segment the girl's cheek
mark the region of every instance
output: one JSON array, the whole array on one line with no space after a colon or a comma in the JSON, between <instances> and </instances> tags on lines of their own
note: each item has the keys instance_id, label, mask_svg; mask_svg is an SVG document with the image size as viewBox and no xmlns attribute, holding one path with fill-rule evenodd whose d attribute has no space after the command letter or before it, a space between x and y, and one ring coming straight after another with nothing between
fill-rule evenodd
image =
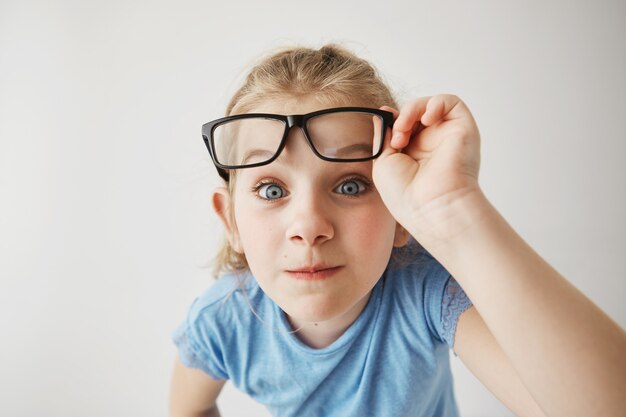
<instances>
[{"instance_id":1,"label":"girl's cheek","mask_svg":"<svg viewBox=\"0 0 626 417\"><path fill-rule=\"evenodd\" d=\"M273 209L269 204L262 202L253 202L252 204L242 209L239 214L241 227L245 230L240 230L240 233L247 236L256 241L262 240L264 241L275 240L278 235L284 235L284 230L287 226L285 223L285 217L280 210Z\"/></svg>"},{"instance_id":2,"label":"girl's cheek","mask_svg":"<svg viewBox=\"0 0 626 417\"><path fill-rule=\"evenodd\" d=\"M351 229L354 234L355 238L359 239L362 245L369 247L376 247L385 242L390 238L393 239L393 233L395 233L395 221L386 210L379 210L373 209L353 213L349 222L347 230Z\"/></svg>"}]
</instances>

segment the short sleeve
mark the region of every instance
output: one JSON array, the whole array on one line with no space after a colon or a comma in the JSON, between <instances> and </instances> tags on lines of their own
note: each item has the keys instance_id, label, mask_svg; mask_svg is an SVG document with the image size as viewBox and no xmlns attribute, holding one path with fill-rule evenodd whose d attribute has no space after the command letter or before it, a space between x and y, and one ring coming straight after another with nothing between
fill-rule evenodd
<instances>
[{"instance_id":1,"label":"short sleeve","mask_svg":"<svg viewBox=\"0 0 626 417\"><path fill-rule=\"evenodd\" d=\"M453 277L449 276L444 289L441 310L441 336L451 349L453 349L455 333L459 317L466 310L473 305L472 301L468 298L463 289ZM454 357L458 355L453 351Z\"/></svg>"},{"instance_id":2,"label":"short sleeve","mask_svg":"<svg viewBox=\"0 0 626 417\"><path fill-rule=\"evenodd\" d=\"M423 301L426 322L432 337L441 343L445 343L449 348L453 350L456 327L460 315L473 304L459 284L445 267L434 258L426 249L422 249L421 263L418 268L423 277L422 281Z\"/></svg>"},{"instance_id":3,"label":"short sleeve","mask_svg":"<svg viewBox=\"0 0 626 417\"><path fill-rule=\"evenodd\" d=\"M189 368L200 369L214 379L224 380L229 379L228 367L225 361L225 353L232 352L228 357L232 357L233 343L232 334L229 330L233 324L228 318L232 315L223 302L237 284L233 279L224 278L219 280L210 287L199 297L195 299L188 311L187 316L181 325L171 333L171 338L178 349L178 355L182 364Z\"/></svg>"},{"instance_id":4,"label":"short sleeve","mask_svg":"<svg viewBox=\"0 0 626 417\"><path fill-rule=\"evenodd\" d=\"M182 324L171 333L171 339L177 347L180 360L183 365L189 368L200 369L214 379L221 380L225 380L229 378L225 368L223 351L221 338L215 328L206 317L198 314L198 310L192 306L186 319ZM202 312L206 315L206 311ZM198 301L197 299L194 306Z\"/></svg>"}]
</instances>

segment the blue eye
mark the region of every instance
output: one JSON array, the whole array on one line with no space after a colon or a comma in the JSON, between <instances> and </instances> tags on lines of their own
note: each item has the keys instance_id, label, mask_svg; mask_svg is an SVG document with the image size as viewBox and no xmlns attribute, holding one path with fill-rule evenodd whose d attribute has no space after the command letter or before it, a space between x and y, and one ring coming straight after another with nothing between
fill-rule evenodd
<instances>
[{"instance_id":1,"label":"blue eye","mask_svg":"<svg viewBox=\"0 0 626 417\"><path fill-rule=\"evenodd\" d=\"M259 194L261 198L269 200L273 200L284 197L285 192L281 187L273 183L269 183L271 184L266 184L262 185L257 189Z\"/></svg>"},{"instance_id":2,"label":"blue eye","mask_svg":"<svg viewBox=\"0 0 626 417\"><path fill-rule=\"evenodd\" d=\"M364 181L356 179L350 179L345 181L336 189L339 193L344 194L351 196L355 196L366 191L367 185Z\"/></svg>"}]
</instances>

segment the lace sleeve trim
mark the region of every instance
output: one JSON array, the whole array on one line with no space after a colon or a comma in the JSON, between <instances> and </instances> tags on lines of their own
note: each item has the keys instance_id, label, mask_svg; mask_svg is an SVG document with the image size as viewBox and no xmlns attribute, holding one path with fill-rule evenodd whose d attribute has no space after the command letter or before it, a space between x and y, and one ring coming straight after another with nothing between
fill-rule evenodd
<instances>
[{"instance_id":1,"label":"lace sleeve trim","mask_svg":"<svg viewBox=\"0 0 626 417\"><path fill-rule=\"evenodd\" d=\"M455 332L460 315L474 304L472 302L466 295L462 288L454 278L451 275L445 288L442 305L442 337L451 349L453 349L454 345ZM453 351L455 357L458 355Z\"/></svg>"}]
</instances>

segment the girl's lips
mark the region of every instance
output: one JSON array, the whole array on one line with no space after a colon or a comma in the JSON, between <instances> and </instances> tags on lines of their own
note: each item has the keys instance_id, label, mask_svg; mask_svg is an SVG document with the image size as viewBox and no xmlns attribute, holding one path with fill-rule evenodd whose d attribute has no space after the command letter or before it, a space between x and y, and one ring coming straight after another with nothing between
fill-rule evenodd
<instances>
[{"instance_id":1,"label":"girl's lips","mask_svg":"<svg viewBox=\"0 0 626 417\"><path fill-rule=\"evenodd\" d=\"M339 266L325 269L315 270L314 272L301 270L299 271L286 271L291 277L302 280L322 280L328 278L332 276L344 267Z\"/></svg>"}]
</instances>

